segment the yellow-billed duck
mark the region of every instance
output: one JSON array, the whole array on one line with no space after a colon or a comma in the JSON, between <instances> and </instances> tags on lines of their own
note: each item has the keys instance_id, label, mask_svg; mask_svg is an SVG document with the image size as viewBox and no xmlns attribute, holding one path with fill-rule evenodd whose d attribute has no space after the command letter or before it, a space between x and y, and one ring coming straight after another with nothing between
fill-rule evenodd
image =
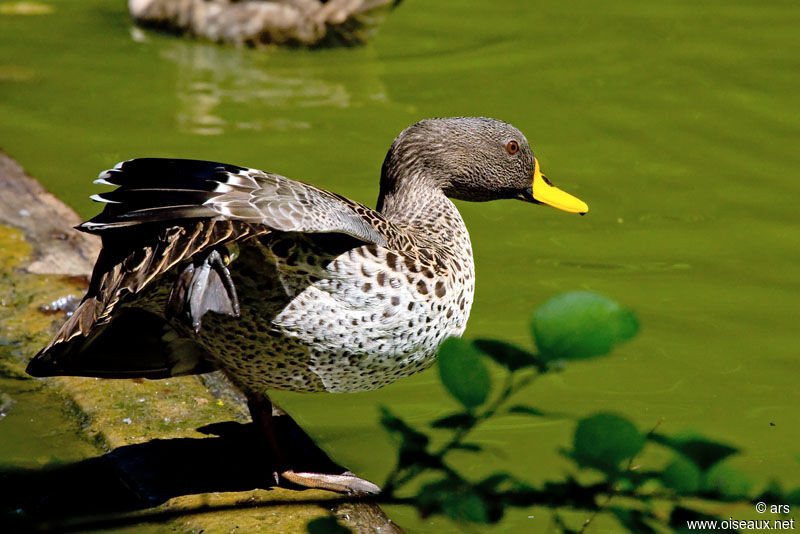
<instances>
[{"instance_id":1,"label":"yellow-billed duck","mask_svg":"<svg viewBox=\"0 0 800 534\"><path fill-rule=\"evenodd\" d=\"M351 392L375 389L430 366L443 339L463 333L473 300L475 278L471 242L464 222L450 198L469 201L517 199L582 214L589 210L585 203L553 186L544 176L524 135L510 124L489 118L462 117L423 120L405 129L394 141L383 163L377 210L314 186L260 170L213 162L175 159L132 159L102 173L96 182L117 187L92 198L107 204L101 213L78 228L102 237L102 247L85 298L47 346L29 363L28 372L35 376L71 375L116 378L161 378L220 370L248 397L251 413L279 461L283 457L271 431L269 389L309 392ZM279 471L283 477L301 485L347 491L377 491L377 486L347 474L301 473L284 464Z\"/></svg>"}]
</instances>

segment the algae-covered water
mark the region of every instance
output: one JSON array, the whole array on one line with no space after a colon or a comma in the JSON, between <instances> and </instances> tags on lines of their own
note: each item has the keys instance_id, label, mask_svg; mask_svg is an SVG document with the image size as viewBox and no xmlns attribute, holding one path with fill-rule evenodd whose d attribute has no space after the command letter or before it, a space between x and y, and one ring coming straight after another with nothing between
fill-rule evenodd
<instances>
[{"instance_id":1,"label":"algae-covered water","mask_svg":"<svg viewBox=\"0 0 800 534\"><path fill-rule=\"evenodd\" d=\"M96 174L120 160L145 155L211 159L260 168L311 182L371 205L375 202L380 163L393 137L409 123L431 116L484 115L508 120L525 132L551 181L587 201L591 211L585 218L513 201L459 205L472 235L479 285L466 337L492 336L529 344L527 320L534 307L557 293L586 288L611 296L638 311L642 333L610 358L575 364L535 385L526 399L543 409L579 416L598 411L621 412L646 429L660 422L667 433L690 428L744 449L732 463L761 486L774 476L793 484L800 479L800 454L798 320L800 316L800 220L797 216L800 124L800 8L792 1L468 2L407 0L388 20L372 43L362 48L314 51L234 49L132 29L123 2L51 0L24 15L0 1L0 146L62 199L88 218L100 208L88 200ZM392 463L392 445L378 425L378 405L385 405L414 424L432 420L453 407L431 370L375 392L346 395L274 395L336 459L366 478L381 482ZM544 421L516 418L495 421L478 435L478 441L504 453L464 467L469 474L504 468L533 482L562 474L568 463L554 452L567 444L575 422L569 418ZM496 531L545 531L550 523L546 512L512 514ZM423 522L407 511L390 509L390 514L413 531L440 532L455 528L442 520ZM7 423L0 420L0 435L22 447L45 436Z\"/></svg>"}]
</instances>

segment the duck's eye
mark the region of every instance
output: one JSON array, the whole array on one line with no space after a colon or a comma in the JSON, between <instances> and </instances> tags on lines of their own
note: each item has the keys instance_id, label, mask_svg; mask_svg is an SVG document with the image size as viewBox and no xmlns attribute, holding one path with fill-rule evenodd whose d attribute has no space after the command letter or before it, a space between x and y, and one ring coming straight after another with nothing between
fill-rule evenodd
<instances>
[{"instance_id":1,"label":"duck's eye","mask_svg":"<svg viewBox=\"0 0 800 534\"><path fill-rule=\"evenodd\" d=\"M510 154L514 154L518 152L519 148L519 146L517 142L512 140L507 143L506 148L507 152Z\"/></svg>"}]
</instances>

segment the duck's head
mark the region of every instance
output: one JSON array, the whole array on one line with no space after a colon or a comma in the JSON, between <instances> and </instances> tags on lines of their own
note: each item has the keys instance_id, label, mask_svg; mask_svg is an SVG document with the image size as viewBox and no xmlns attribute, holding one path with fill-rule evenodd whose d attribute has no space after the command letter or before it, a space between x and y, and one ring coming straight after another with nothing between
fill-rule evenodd
<instances>
[{"instance_id":1,"label":"duck's head","mask_svg":"<svg viewBox=\"0 0 800 534\"><path fill-rule=\"evenodd\" d=\"M538 161L523 134L512 125L495 119L475 117L456 117L423 120L405 129L394 141L384 161L381 180L381 198L404 188L404 184L428 183L442 190L450 198L471 201L484 201L500 199L518 199L533 203L546 204L568 212L585 214L589 207L581 200L553 186L541 172Z\"/></svg>"}]
</instances>

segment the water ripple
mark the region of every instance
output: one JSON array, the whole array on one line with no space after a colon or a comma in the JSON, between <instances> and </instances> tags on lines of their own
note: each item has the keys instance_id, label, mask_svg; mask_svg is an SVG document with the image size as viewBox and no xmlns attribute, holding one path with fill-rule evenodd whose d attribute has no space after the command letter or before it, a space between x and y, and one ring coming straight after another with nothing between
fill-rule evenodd
<instances>
[{"instance_id":1,"label":"water ripple","mask_svg":"<svg viewBox=\"0 0 800 534\"><path fill-rule=\"evenodd\" d=\"M605 271L630 272L653 272L676 271L688 270L692 268L689 263L655 261L632 263L601 262L561 260L554 258L539 258L534 261L538 265L542 265L555 268L566 268L578 270Z\"/></svg>"}]
</instances>

